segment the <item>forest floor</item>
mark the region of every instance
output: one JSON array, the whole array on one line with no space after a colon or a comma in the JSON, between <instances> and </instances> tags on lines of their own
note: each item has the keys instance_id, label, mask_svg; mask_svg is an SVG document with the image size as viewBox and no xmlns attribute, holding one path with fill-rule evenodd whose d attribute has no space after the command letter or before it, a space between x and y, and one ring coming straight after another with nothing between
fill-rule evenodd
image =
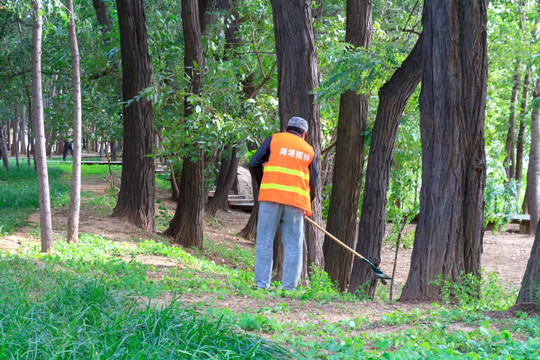
<instances>
[{"instance_id":1,"label":"forest floor","mask_svg":"<svg viewBox=\"0 0 540 360\"><path fill-rule=\"evenodd\" d=\"M383 314L399 311L411 311L417 308L427 310L432 304L409 303L385 301L370 301L359 303L324 303L287 298L253 298L245 296L219 296L209 293L201 295L186 294L182 295L182 302L189 304L198 304L202 302L214 308L225 308L237 312L256 312L263 308L286 304L288 311L272 314L278 322L309 322L332 323L361 316L367 317L376 324ZM534 237L519 234L517 227L509 225L505 231L495 233L485 231L482 264L486 277L489 272L495 272L500 283L509 289L518 290L530 255ZM134 244L138 241L148 239L163 239L154 233L146 233L123 221L99 212L94 209L82 209L80 227L80 232L98 234L112 240ZM204 228L205 237L215 242L230 245L235 244L245 248L254 248L254 243L237 236L238 232L246 225L250 213L235 211L219 211L214 219L206 218ZM28 226L9 236L0 239L0 248L15 252L20 245L29 241L39 241L28 233L39 223L39 215L35 213L28 217ZM398 295L405 282L409 271L412 249L400 249L394 277ZM140 256L135 260L154 266L153 279L160 278L160 268L164 271L171 266L180 266L164 257L156 256ZM67 209L62 211L53 210L52 218L55 237L66 237ZM392 275L395 253L395 249L388 246L383 246L381 268L387 274ZM100 195L108 194L108 182L97 180L89 183L84 181L82 190ZM167 194L160 194L162 203L172 212L175 204L167 198ZM212 258L217 264L233 266L225 258ZM156 301L166 303L171 300L166 296ZM514 313L500 314L501 318L514 316ZM408 232L414 229L414 225L410 225L404 230ZM468 325L460 324L459 326L466 329ZM389 331L400 331L400 329L389 329ZM392 230L390 225L387 230Z\"/></svg>"}]
</instances>

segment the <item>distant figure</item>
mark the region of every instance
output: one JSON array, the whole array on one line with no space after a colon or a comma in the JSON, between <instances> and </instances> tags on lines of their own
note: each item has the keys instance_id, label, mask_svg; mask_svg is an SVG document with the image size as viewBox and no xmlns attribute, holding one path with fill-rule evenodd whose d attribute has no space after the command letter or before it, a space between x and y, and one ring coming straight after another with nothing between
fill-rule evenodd
<instances>
[{"instance_id":1,"label":"distant figure","mask_svg":"<svg viewBox=\"0 0 540 360\"><path fill-rule=\"evenodd\" d=\"M68 141L64 141L63 157L63 161L66 161L66 159L68 151L69 150L71 154L72 157L73 155L73 144Z\"/></svg>"}]
</instances>

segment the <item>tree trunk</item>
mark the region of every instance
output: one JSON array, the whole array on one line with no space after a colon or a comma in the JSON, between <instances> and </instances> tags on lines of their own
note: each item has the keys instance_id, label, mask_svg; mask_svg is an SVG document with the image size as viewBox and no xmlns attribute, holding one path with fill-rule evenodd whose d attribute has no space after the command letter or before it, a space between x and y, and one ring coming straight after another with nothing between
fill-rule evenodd
<instances>
[{"instance_id":1,"label":"tree trunk","mask_svg":"<svg viewBox=\"0 0 540 360\"><path fill-rule=\"evenodd\" d=\"M509 126L507 134L506 143L505 150L506 148L506 157L504 163L508 180L514 179L515 173L515 120L516 106L517 96L519 88L521 77L521 70L520 72L521 61L517 59L516 63L515 74L513 80L514 84L512 90L510 103L510 107Z\"/></svg>"},{"instance_id":2,"label":"tree trunk","mask_svg":"<svg viewBox=\"0 0 540 360\"><path fill-rule=\"evenodd\" d=\"M106 43L108 42L107 38L107 34L110 32L111 26L107 13L107 7L104 1L100 0L93 0L93 4L95 11L97 20Z\"/></svg>"},{"instance_id":3,"label":"tree trunk","mask_svg":"<svg viewBox=\"0 0 540 360\"><path fill-rule=\"evenodd\" d=\"M111 139L110 143L111 153L111 160L113 161L117 161L117 149L116 151L117 144L115 139Z\"/></svg>"},{"instance_id":4,"label":"tree trunk","mask_svg":"<svg viewBox=\"0 0 540 360\"><path fill-rule=\"evenodd\" d=\"M32 105L33 107L31 93L30 91L28 94L28 113L27 130L28 138L26 150L27 156L27 163L29 167L31 164L31 155L34 151L34 140L33 142L34 137L32 129L33 116L32 111ZM42 98L42 95L39 97Z\"/></svg>"},{"instance_id":5,"label":"tree trunk","mask_svg":"<svg viewBox=\"0 0 540 360\"><path fill-rule=\"evenodd\" d=\"M124 148L122 166L121 184L117 203L112 216L123 218L146 230L153 230L155 225L154 215L155 197L155 176L154 161L152 157L154 143L152 106L148 98L133 99L143 90L151 85L151 74L146 32L144 8L141 0L117 0L118 16L122 61L122 78L123 100L129 103L123 108Z\"/></svg>"},{"instance_id":6,"label":"tree trunk","mask_svg":"<svg viewBox=\"0 0 540 360\"><path fill-rule=\"evenodd\" d=\"M307 141L314 147L314 161L319 167L321 154L320 106L312 92L318 85L318 68L310 4L309 0L297 0L285 1L271 0L273 15L277 62L279 113L281 126L284 130L288 121L292 116L299 116L308 120L309 128ZM319 267L324 267L324 261L322 249L323 239L322 233L312 226L305 226L304 250L308 260L303 263L303 277L307 275L309 266L313 264ZM319 185L315 190L315 198L312 202L312 217L315 222L322 223L321 189Z\"/></svg>"},{"instance_id":7,"label":"tree trunk","mask_svg":"<svg viewBox=\"0 0 540 360\"><path fill-rule=\"evenodd\" d=\"M229 155L224 155L221 160L222 164L220 168L216 184L216 190L213 197L208 202L206 209L207 213L214 217L218 209L224 210L228 210L228 196L233 185L237 177L239 158L237 157L238 147L236 146L231 146L228 151L224 151Z\"/></svg>"},{"instance_id":8,"label":"tree trunk","mask_svg":"<svg viewBox=\"0 0 540 360\"><path fill-rule=\"evenodd\" d=\"M356 223L361 184L361 180L364 163L364 140L363 135L366 126L368 109L368 94L358 94L354 91L350 90L341 95L340 102L340 110L337 131L335 161L332 182L332 189L328 214L327 230L351 248L355 248ZM346 29L345 41L356 48L360 47L368 48L371 41L373 32L372 15L372 0L347 0ZM333 282L338 284L340 290L345 291L349 282L353 260L353 255L326 235L323 246L325 265L325 269Z\"/></svg>"},{"instance_id":9,"label":"tree trunk","mask_svg":"<svg viewBox=\"0 0 540 360\"><path fill-rule=\"evenodd\" d=\"M203 248L203 235L204 203L206 199L204 188L204 155L202 151L197 151L194 161L190 155L186 157L183 164L180 185L180 194L175 214L165 234L173 237L173 241L187 247ZM204 80L204 60L202 49L201 26L199 22L199 10L197 0L182 0L182 7L181 12L185 46L184 69L187 79L190 79L187 94L199 94ZM184 114L187 119L193 112L193 105L188 102L188 95L184 102L185 109Z\"/></svg>"},{"instance_id":10,"label":"tree trunk","mask_svg":"<svg viewBox=\"0 0 540 360\"><path fill-rule=\"evenodd\" d=\"M531 136L527 181L526 199L528 211L530 215L530 227L529 234L532 235L536 233L536 227L540 218L540 143L540 105L535 103L533 106L531 120ZM534 98L536 99L540 97L540 68L534 91Z\"/></svg>"},{"instance_id":11,"label":"tree trunk","mask_svg":"<svg viewBox=\"0 0 540 360\"><path fill-rule=\"evenodd\" d=\"M381 248L385 232L386 218L386 206L393 150L395 145L399 123L408 100L420 82L422 74L422 57L423 35L421 34L411 52L385 85L379 91L379 105L375 122L373 127L368 160L360 220L358 228L358 242L355 250L370 260L375 266L379 266L381 259ZM354 293L362 284L367 284L366 291L370 298L374 296L376 282L373 278L373 271L365 262L355 259L350 281L349 292Z\"/></svg>"},{"instance_id":12,"label":"tree trunk","mask_svg":"<svg viewBox=\"0 0 540 360\"><path fill-rule=\"evenodd\" d=\"M205 31L206 27L211 23L214 17L213 11L215 11L216 4L216 0L198 0L198 9L199 22L201 31L201 35Z\"/></svg>"},{"instance_id":13,"label":"tree trunk","mask_svg":"<svg viewBox=\"0 0 540 360\"><path fill-rule=\"evenodd\" d=\"M216 181L216 190L213 197L208 202L206 208L206 212L212 216L216 215L217 209L228 210L228 196L237 178L237 173L239 160L236 155L238 150L237 144L227 144L221 155L221 164ZM238 58L237 47L241 44L239 18L238 13L233 5L232 0L217 0L216 4L218 10L226 12L225 21L225 49L230 50L231 54L234 58ZM224 61L229 60L229 54L225 52Z\"/></svg>"},{"instance_id":14,"label":"tree trunk","mask_svg":"<svg viewBox=\"0 0 540 360\"><path fill-rule=\"evenodd\" d=\"M21 150L22 154L26 154L26 138L25 134L26 126L26 113L27 115L26 107L24 104L22 107L21 121L20 126L20 135L19 135L21 146Z\"/></svg>"},{"instance_id":15,"label":"tree trunk","mask_svg":"<svg viewBox=\"0 0 540 360\"><path fill-rule=\"evenodd\" d=\"M170 223L169 228L165 231L165 235L172 237L174 243L180 244L185 247L194 247L203 250L203 239L204 199L205 195L204 190L204 167L201 166L203 155L201 150L198 162L193 162L190 157L186 158L183 164L182 174L180 184L180 196L174 216Z\"/></svg>"},{"instance_id":16,"label":"tree trunk","mask_svg":"<svg viewBox=\"0 0 540 360\"><path fill-rule=\"evenodd\" d=\"M49 186L46 157L46 147L43 108L41 69L42 20L40 0L32 0L33 18L32 56L32 88L34 127L36 146L34 153L38 185L40 222L41 234L41 252L50 252L52 249L52 226L50 202Z\"/></svg>"},{"instance_id":17,"label":"tree trunk","mask_svg":"<svg viewBox=\"0 0 540 360\"><path fill-rule=\"evenodd\" d=\"M70 203L68 216L67 237L67 242L78 242L78 236L80 212L81 173L81 151L82 115L81 94L80 65L78 45L76 33L75 16L73 9L73 0L66 0L66 7L69 17L68 29L72 60L72 76L73 98L73 136L72 175L71 182Z\"/></svg>"},{"instance_id":18,"label":"tree trunk","mask_svg":"<svg viewBox=\"0 0 540 360\"><path fill-rule=\"evenodd\" d=\"M6 126L5 130L6 134L6 155L7 153L8 155L12 148L12 145L11 140L12 142L11 135L11 131L12 123L9 119L6 119Z\"/></svg>"},{"instance_id":19,"label":"tree trunk","mask_svg":"<svg viewBox=\"0 0 540 360\"><path fill-rule=\"evenodd\" d=\"M17 103L15 106L14 120L13 125L13 141L12 152L12 156L15 156L16 160L16 165L18 169L19 167L19 112L18 114L19 107Z\"/></svg>"},{"instance_id":20,"label":"tree trunk","mask_svg":"<svg viewBox=\"0 0 540 360\"><path fill-rule=\"evenodd\" d=\"M515 180L517 185L516 194L516 200L519 204L521 186L522 184L523 160L524 146L525 120L525 116L527 112L528 104L529 89L530 79L532 68L530 64L529 64L526 71L523 83L523 87L521 107L519 121L520 121L517 139L516 150L516 163Z\"/></svg>"},{"instance_id":21,"label":"tree trunk","mask_svg":"<svg viewBox=\"0 0 540 360\"><path fill-rule=\"evenodd\" d=\"M254 204L248 221L245 227L240 231L238 235L248 240L253 240L256 238L256 234L258 218L259 203L258 200L259 191L259 187L255 179L252 176L252 184ZM247 147L249 151L253 151L257 149L257 145L253 142L249 141L247 143Z\"/></svg>"},{"instance_id":22,"label":"tree trunk","mask_svg":"<svg viewBox=\"0 0 540 360\"><path fill-rule=\"evenodd\" d=\"M427 0L424 6L423 19L422 88L420 98L422 149L422 184L420 202L420 211L408 278L401 296L402 300L420 299L425 300L438 298L440 288L429 283L440 276L456 283L464 272L480 278L480 256L482 251L485 175L484 128L487 74L487 48L486 43L487 1L443 0Z\"/></svg>"},{"instance_id":23,"label":"tree trunk","mask_svg":"<svg viewBox=\"0 0 540 360\"><path fill-rule=\"evenodd\" d=\"M518 296L516 300L516 304L522 304L533 303L540 304L540 232L540 225L536 224L536 233L534 243L531 252Z\"/></svg>"},{"instance_id":24,"label":"tree trunk","mask_svg":"<svg viewBox=\"0 0 540 360\"><path fill-rule=\"evenodd\" d=\"M2 160L3 164L7 171L9 171L8 151L7 148L6 139L4 135L4 126L0 126L0 157Z\"/></svg>"}]
</instances>

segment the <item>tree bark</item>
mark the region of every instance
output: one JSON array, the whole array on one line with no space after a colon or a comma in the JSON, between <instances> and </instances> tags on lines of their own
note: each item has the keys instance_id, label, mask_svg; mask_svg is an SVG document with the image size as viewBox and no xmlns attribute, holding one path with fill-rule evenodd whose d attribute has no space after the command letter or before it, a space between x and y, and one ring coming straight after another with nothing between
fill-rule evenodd
<instances>
[{"instance_id":1,"label":"tree bark","mask_svg":"<svg viewBox=\"0 0 540 360\"><path fill-rule=\"evenodd\" d=\"M2 159L3 165L6 169L8 171L9 171L8 152L7 148L6 139L4 135L4 126L0 126L0 158Z\"/></svg>"},{"instance_id":2,"label":"tree bark","mask_svg":"<svg viewBox=\"0 0 540 360\"><path fill-rule=\"evenodd\" d=\"M47 167L43 106L41 69L42 20L40 0L32 0L33 20L32 53L32 94L35 140L35 149L34 153L38 184L41 239L41 252L50 252L53 246L52 237L52 226L50 202L49 185Z\"/></svg>"},{"instance_id":3,"label":"tree bark","mask_svg":"<svg viewBox=\"0 0 540 360\"><path fill-rule=\"evenodd\" d=\"M213 216L216 214L217 210L228 210L228 196L237 176L239 160L237 156L238 146L231 146L228 151L229 155L222 156L222 166L220 166L218 180L216 183L216 190L213 197L208 202L206 209L207 213Z\"/></svg>"},{"instance_id":4,"label":"tree bark","mask_svg":"<svg viewBox=\"0 0 540 360\"><path fill-rule=\"evenodd\" d=\"M530 79L532 68L529 63L524 77L523 84L522 100L520 108L519 127L516 146L516 164L515 179L517 188L516 191L516 201L519 202L522 182L523 164L524 143L525 125L525 116L527 112L528 104L529 89Z\"/></svg>"},{"instance_id":5,"label":"tree bark","mask_svg":"<svg viewBox=\"0 0 540 360\"><path fill-rule=\"evenodd\" d=\"M135 96L139 95L141 91L150 86L151 80L151 74L146 32L144 8L141 0L117 0L118 16L122 61L122 80L123 100L128 103L123 107L124 147L122 167L121 184L117 203L112 216L123 218L146 230L153 230L155 225L154 215L155 197L155 186L154 161L152 157L154 143L152 106L150 101L144 97L135 101Z\"/></svg>"},{"instance_id":6,"label":"tree bark","mask_svg":"<svg viewBox=\"0 0 540 360\"><path fill-rule=\"evenodd\" d=\"M203 158L202 150L199 154L199 160L195 162L188 158L183 163L182 175L180 183L180 196L174 216L170 223L169 228L165 231L165 235L172 237L174 243L180 244L185 247L194 247L203 250L203 234L204 206L204 187L200 185L204 184L204 167L200 166Z\"/></svg>"},{"instance_id":7,"label":"tree bark","mask_svg":"<svg viewBox=\"0 0 540 360\"><path fill-rule=\"evenodd\" d=\"M107 12L107 7L105 3L101 0L93 0L93 5L96 15L97 20L104 39L107 44L107 36L111 29L111 24L108 17Z\"/></svg>"},{"instance_id":8,"label":"tree bark","mask_svg":"<svg viewBox=\"0 0 540 360\"><path fill-rule=\"evenodd\" d=\"M456 283L464 273L480 277L480 256L482 251L485 174L484 130L487 72L487 48L486 43L487 1L445 0L427 0L424 5L423 21L422 86L420 98L422 149L422 184L420 202L420 211L408 278L402 293L401 300L436 299L441 289L430 282L440 276Z\"/></svg>"},{"instance_id":9,"label":"tree bark","mask_svg":"<svg viewBox=\"0 0 540 360\"><path fill-rule=\"evenodd\" d=\"M70 198L70 203L68 215L67 238L67 242L78 242L78 237L80 214L81 171L82 108L81 91L80 68L79 52L76 32L75 17L72 0L66 0L66 7L69 17L68 29L72 60L72 77L73 99L73 141L72 172Z\"/></svg>"},{"instance_id":10,"label":"tree bark","mask_svg":"<svg viewBox=\"0 0 540 360\"><path fill-rule=\"evenodd\" d=\"M540 227L537 223L536 228L536 233L535 238L531 252L518 296L516 300L516 304L524 304L531 303L540 304L540 231Z\"/></svg>"},{"instance_id":11,"label":"tree bark","mask_svg":"<svg viewBox=\"0 0 540 360\"><path fill-rule=\"evenodd\" d=\"M252 177L252 184L254 204L250 216L246 225L239 233L238 235L248 240L253 240L256 238L256 234L258 218L259 203L258 200L259 191L259 187L255 179ZM247 147L249 151L253 151L257 149L257 145L253 142L249 141L247 143Z\"/></svg>"},{"instance_id":12,"label":"tree bark","mask_svg":"<svg viewBox=\"0 0 540 360\"><path fill-rule=\"evenodd\" d=\"M514 179L515 173L515 122L516 106L517 96L519 88L521 77L521 70L520 72L521 61L518 59L516 62L516 66L513 80L514 84L512 90L510 102L510 107L509 126L507 134L506 143L505 150L506 148L506 157L504 163L508 180Z\"/></svg>"},{"instance_id":13,"label":"tree bark","mask_svg":"<svg viewBox=\"0 0 540 360\"><path fill-rule=\"evenodd\" d=\"M165 234L173 237L173 241L187 247L203 248L203 235L204 203L206 199L204 188L204 154L199 149L193 157L187 156L183 164L180 185L180 194L175 214ZM202 48L201 26L199 22L199 9L197 0L182 0L182 7L181 12L185 46L184 69L187 79L190 79L187 94L198 94L202 87L204 79L204 60ZM185 109L184 113L186 118L193 114L193 109L186 96L184 103Z\"/></svg>"},{"instance_id":14,"label":"tree bark","mask_svg":"<svg viewBox=\"0 0 540 360\"><path fill-rule=\"evenodd\" d=\"M401 65L379 91L379 105L375 122L373 127L366 174L360 220L358 228L358 239L356 250L377 266L379 266L381 259L381 248L385 232L386 218L386 205L393 151L396 141L399 123L408 100L420 82L422 74L422 59L423 35L421 34L411 52ZM373 278L373 271L365 262L355 259L350 281L349 292L354 293L361 285L366 284L365 290L369 296L373 298L376 287L376 282Z\"/></svg>"},{"instance_id":15,"label":"tree bark","mask_svg":"<svg viewBox=\"0 0 540 360\"><path fill-rule=\"evenodd\" d=\"M277 62L279 112L281 128L284 130L289 119L293 116L299 116L304 118L308 121L309 127L307 140L314 148L314 160L318 167L320 163L321 149L320 107L312 90L318 87L318 68L310 4L309 0L295 0L287 1L271 0L273 15ZM322 247L323 239L322 233L312 226L305 226L305 232L304 251L307 259L303 265L303 278L307 275L309 266L314 265L323 268L324 262ZM315 198L312 202L312 219L318 223L322 223L322 206L320 185L315 190Z\"/></svg>"},{"instance_id":16,"label":"tree bark","mask_svg":"<svg viewBox=\"0 0 540 360\"><path fill-rule=\"evenodd\" d=\"M26 124L26 113L27 115L26 107L24 104L22 107L21 121L20 126L20 137L19 135L21 146L21 152L22 154L26 154L26 140L25 136Z\"/></svg>"},{"instance_id":17,"label":"tree bark","mask_svg":"<svg viewBox=\"0 0 540 360\"><path fill-rule=\"evenodd\" d=\"M529 234L531 235L536 233L536 227L540 218L540 143L540 106L537 104L533 104L531 120L531 136L527 181L526 199L529 215L530 213L530 227ZM537 78L533 97L536 99L540 97L540 70Z\"/></svg>"},{"instance_id":18,"label":"tree bark","mask_svg":"<svg viewBox=\"0 0 540 360\"><path fill-rule=\"evenodd\" d=\"M205 32L206 27L211 23L214 17L213 13L211 13L215 10L216 4L216 0L198 0L199 17L199 21L201 32L201 34Z\"/></svg>"},{"instance_id":19,"label":"tree bark","mask_svg":"<svg viewBox=\"0 0 540 360\"><path fill-rule=\"evenodd\" d=\"M356 246L356 225L362 173L364 165L364 133L367 120L369 94L357 94L354 90L350 90L341 95L340 102L340 109L337 132L335 159L329 208L328 213L327 230L351 248ZM360 47L368 48L371 42L373 33L372 14L372 0L347 0L346 27L345 41L356 48ZM327 236L324 239L323 249L325 264L325 269L333 282L338 284L340 290L345 291L349 282L353 260L353 255Z\"/></svg>"},{"instance_id":20,"label":"tree bark","mask_svg":"<svg viewBox=\"0 0 540 360\"><path fill-rule=\"evenodd\" d=\"M19 107L17 103L15 106L14 116L13 129L13 141L12 152L12 156L15 156L16 160L16 165L18 169L19 167Z\"/></svg>"},{"instance_id":21,"label":"tree bark","mask_svg":"<svg viewBox=\"0 0 540 360\"><path fill-rule=\"evenodd\" d=\"M238 150L237 144L226 144L225 149L221 155L221 164L216 181L216 190L213 197L209 200L206 206L206 212L212 216L216 215L217 209L228 210L228 196L237 178L237 173L239 160L236 155ZM233 59L239 56L236 51L241 42L239 31L240 27L238 13L234 7L231 0L217 0L217 9L226 12L225 21L225 49L229 50ZM229 59L229 54L225 53L223 60L226 61Z\"/></svg>"},{"instance_id":22,"label":"tree bark","mask_svg":"<svg viewBox=\"0 0 540 360\"><path fill-rule=\"evenodd\" d=\"M117 149L116 151L117 144L115 139L111 139L110 141L111 155L111 160L113 161L117 161Z\"/></svg>"}]
</instances>

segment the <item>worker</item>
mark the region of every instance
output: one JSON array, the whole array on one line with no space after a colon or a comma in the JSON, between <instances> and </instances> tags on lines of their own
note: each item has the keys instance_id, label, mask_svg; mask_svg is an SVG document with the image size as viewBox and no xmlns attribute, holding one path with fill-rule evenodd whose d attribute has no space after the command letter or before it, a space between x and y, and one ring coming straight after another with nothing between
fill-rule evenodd
<instances>
[{"instance_id":1,"label":"worker","mask_svg":"<svg viewBox=\"0 0 540 360\"><path fill-rule=\"evenodd\" d=\"M66 161L67 156L68 152L69 150L71 154L72 157L73 155L73 144L67 140L64 140L63 157L63 161Z\"/></svg>"},{"instance_id":2,"label":"worker","mask_svg":"<svg viewBox=\"0 0 540 360\"><path fill-rule=\"evenodd\" d=\"M282 240L284 254L282 284L282 290L294 290L300 278L302 267L302 258L304 231L304 215L311 216L311 202L314 198L314 193L318 179L318 172L313 149L305 140L307 135L308 127L307 121L300 117L292 117L289 121L285 132L273 134L267 137L252 157L249 164L249 168L259 187L259 208L257 228L254 281L258 289L265 289L270 286L273 256L273 245L278 226L281 226Z\"/></svg>"}]
</instances>

